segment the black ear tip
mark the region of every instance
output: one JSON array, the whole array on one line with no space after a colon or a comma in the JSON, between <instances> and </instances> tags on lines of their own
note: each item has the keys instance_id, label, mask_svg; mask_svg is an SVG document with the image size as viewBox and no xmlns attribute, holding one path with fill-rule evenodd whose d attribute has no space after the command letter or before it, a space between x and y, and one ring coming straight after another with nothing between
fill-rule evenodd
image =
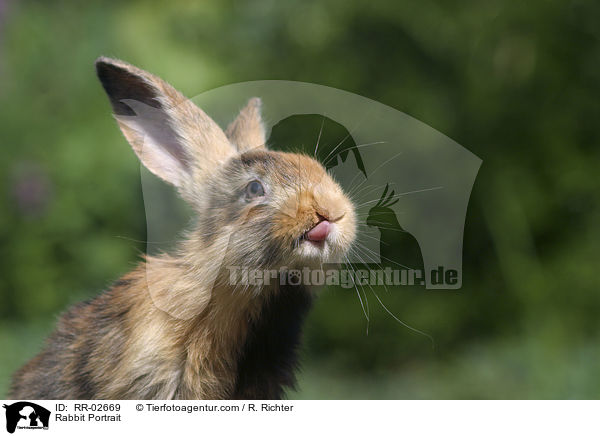
<instances>
[{"instance_id":1,"label":"black ear tip","mask_svg":"<svg viewBox=\"0 0 600 436\"><path fill-rule=\"evenodd\" d=\"M95 62L96 72L99 79L110 100L113 110L116 115L135 115L134 111L122 101L128 99L135 100L155 108L160 108L159 102L155 100L156 94L155 90L146 77L145 73L131 65L119 60L106 57L99 57Z\"/></svg>"},{"instance_id":2,"label":"black ear tip","mask_svg":"<svg viewBox=\"0 0 600 436\"><path fill-rule=\"evenodd\" d=\"M113 59L105 57L100 57L96 59L95 64L96 72L98 77L103 84L107 83L110 78L114 77L118 74L122 74L124 71L124 69L120 67L114 62L117 62Z\"/></svg>"},{"instance_id":3,"label":"black ear tip","mask_svg":"<svg viewBox=\"0 0 600 436\"><path fill-rule=\"evenodd\" d=\"M99 56L95 61L96 68L105 64L106 64L110 63L111 59L107 57L103 56Z\"/></svg>"},{"instance_id":4,"label":"black ear tip","mask_svg":"<svg viewBox=\"0 0 600 436\"><path fill-rule=\"evenodd\" d=\"M97 58L94 63L95 66L97 71L99 71L103 69L111 63L109 58L102 56L101 56Z\"/></svg>"},{"instance_id":5,"label":"black ear tip","mask_svg":"<svg viewBox=\"0 0 600 436\"><path fill-rule=\"evenodd\" d=\"M104 65L124 68L128 66L134 68L133 66L128 64L128 63L116 58L113 58L105 56L99 56L95 61L96 66L97 65Z\"/></svg>"},{"instance_id":6,"label":"black ear tip","mask_svg":"<svg viewBox=\"0 0 600 436\"><path fill-rule=\"evenodd\" d=\"M142 77L142 71L127 63L118 59L103 56L99 56L95 61L95 66L97 74L101 78L120 77Z\"/></svg>"}]
</instances>

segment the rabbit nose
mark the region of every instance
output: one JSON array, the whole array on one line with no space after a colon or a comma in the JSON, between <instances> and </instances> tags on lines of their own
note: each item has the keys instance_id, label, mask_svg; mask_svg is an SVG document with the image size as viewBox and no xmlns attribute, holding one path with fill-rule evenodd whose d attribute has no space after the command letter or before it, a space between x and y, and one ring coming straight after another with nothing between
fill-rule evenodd
<instances>
[{"instance_id":1,"label":"rabbit nose","mask_svg":"<svg viewBox=\"0 0 600 436\"><path fill-rule=\"evenodd\" d=\"M308 240L317 242L325 240L329 234L331 225L328 220L322 220L315 226L307 232L306 237Z\"/></svg>"}]
</instances>

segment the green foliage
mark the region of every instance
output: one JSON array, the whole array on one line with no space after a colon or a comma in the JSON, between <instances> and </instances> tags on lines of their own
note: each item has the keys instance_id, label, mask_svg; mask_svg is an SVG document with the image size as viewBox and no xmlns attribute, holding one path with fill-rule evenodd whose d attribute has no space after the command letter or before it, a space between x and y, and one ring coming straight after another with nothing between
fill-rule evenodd
<instances>
[{"instance_id":1,"label":"green foliage","mask_svg":"<svg viewBox=\"0 0 600 436\"><path fill-rule=\"evenodd\" d=\"M600 297L597 267L600 256L599 152L600 86L600 4L591 0L512 2L273 1L253 2L186 1L182 2L16 1L9 1L0 24L0 299L0 344L5 351L0 362L0 393L7 386L9 374L35 353L53 318L70 303L94 294L131 268L145 248L145 223L138 164L110 116L109 105L94 75L93 60L100 55L119 57L161 75L190 96L224 84L259 79L301 80L344 89L390 105L441 131L484 160L474 188L465 227L463 288L458 291L425 291L421 289L374 290L400 320L433 336L436 344L396 322L370 294L370 323L366 322L354 290L324 291L308 321L305 350L306 370L298 397L509 398L597 398L600 392L597 376ZM318 123L306 124L316 140Z\"/></svg>"}]
</instances>

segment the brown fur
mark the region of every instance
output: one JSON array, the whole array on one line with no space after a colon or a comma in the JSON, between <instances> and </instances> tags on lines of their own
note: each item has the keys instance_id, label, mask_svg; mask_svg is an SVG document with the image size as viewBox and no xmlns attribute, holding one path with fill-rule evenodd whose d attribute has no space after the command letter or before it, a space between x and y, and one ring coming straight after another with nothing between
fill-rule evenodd
<instances>
[{"instance_id":1,"label":"brown fur","mask_svg":"<svg viewBox=\"0 0 600 436\"><path fill-rule=\"evenodd\" d=\"M48 342L49 347L15 374L11 398L67 398L71 399L104 398L222 399L231 397L235 386L236 374L235 362L247 333L248 320L260 315L259 299L250 299L246 293L213 292L214 298L201 314L189 320L176 319L157 308L148 294L145 266L141 266L126 276L109 291L89 302L76 305L61 317L55 331ZM162 273L169 273L172 259L160 259ZM46 364L50 355L55 361L51 367ZM49 386L49 392L40 391L39 386ZM81 377L88 378L81 388Z\"/></svg>"},{"instance_id":2,"label":"brown fur","mask_svg":"<svg viewBox=\"0 0 600 436\"><path fill-rule=\"evenodd\" d=\"M252 100L227 130L227 135L205 114L164 81L123 62L100 57L97 63L98 74L109 97L119 125L138 157L152 172L177 188L198 214L197 223L173 254L147 258L135 269L93 300L73 306L59 320L44 349L14 375L10 396L16 398L77 399L182 399L280 398L285 388L293 386L301 326L313 296L309 288L273 285L246 287L229 283L228 266L267 268L317 266L343 256L354 238L355 220L352 204L319 163L304 155L267 151L257 98ZM320 248L300 242L301 236L321 219L331 220L334 231ZM244 199L244 189L251 180L260 180L266 193L258 199Z\"/></svg>"}]
</instances>

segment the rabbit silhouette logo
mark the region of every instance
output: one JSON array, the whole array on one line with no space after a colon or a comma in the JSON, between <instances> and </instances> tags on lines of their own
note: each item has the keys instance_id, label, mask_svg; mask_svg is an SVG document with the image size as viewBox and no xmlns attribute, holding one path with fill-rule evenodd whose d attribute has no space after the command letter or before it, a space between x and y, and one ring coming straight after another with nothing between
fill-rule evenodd
<instances>
[{"instance_id":1,"label":"rabbit silhouette logo","mask_svg":"<svg viewBox=\"0 0 600 436\"><path fill-rule=\"evenodd\" d=\"M51 412L43 407L31 402L22 401L7 405L2 405L6 410L6 430L10 433L14 433L16 429L48 429L50 416Z\"/></svg>"}]
</instances>

